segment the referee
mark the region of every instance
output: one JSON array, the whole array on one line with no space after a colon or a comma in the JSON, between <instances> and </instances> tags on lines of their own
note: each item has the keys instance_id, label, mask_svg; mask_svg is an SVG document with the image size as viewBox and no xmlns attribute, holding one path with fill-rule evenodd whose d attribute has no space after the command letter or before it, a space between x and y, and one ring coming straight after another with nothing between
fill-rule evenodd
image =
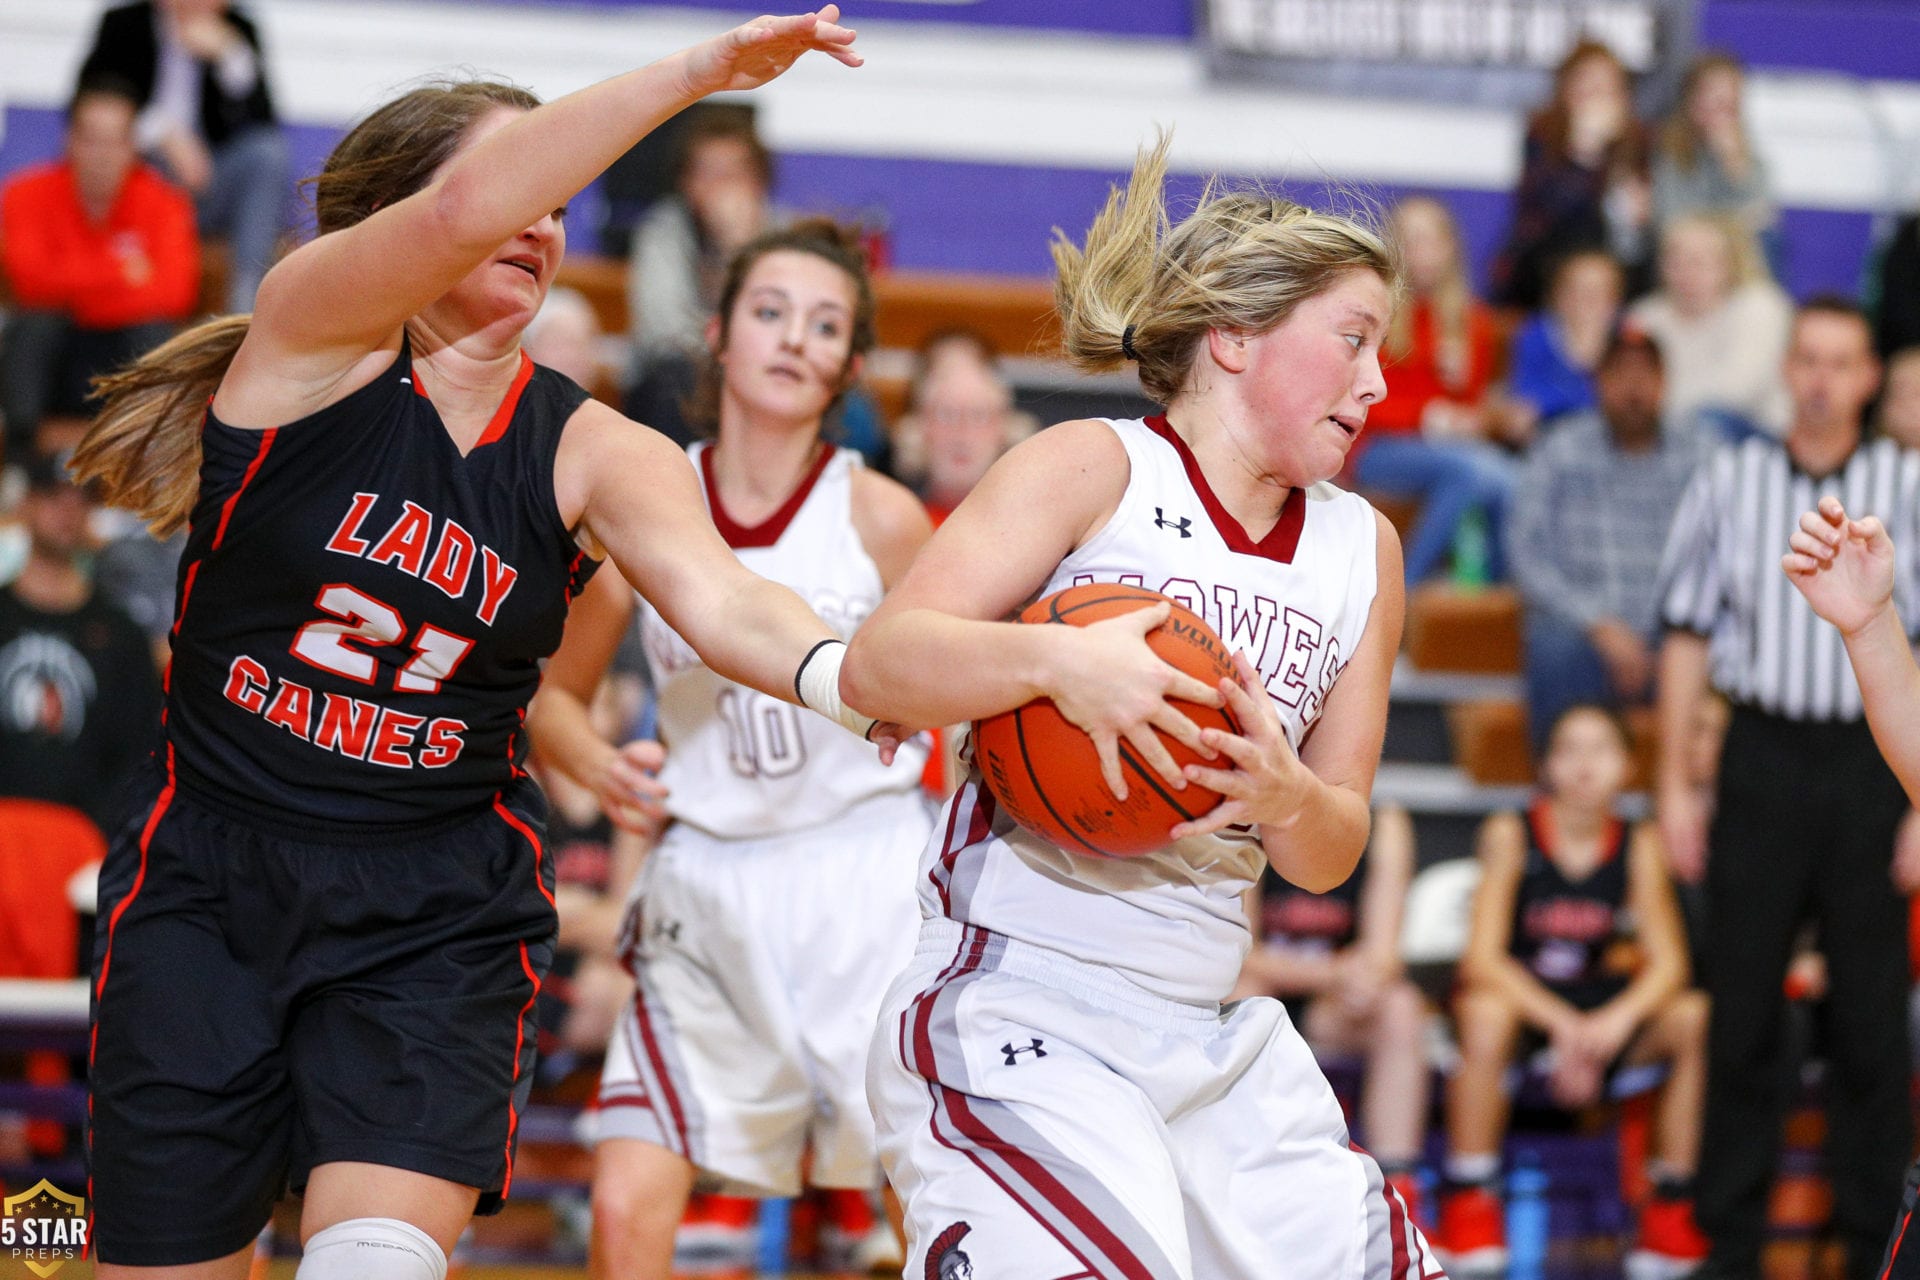
<instances>
[{"instance_id":1,"label":"referee","mask_svg":"<svg viewBox=\"0 0 1920 1280\"><path fill-rule=\"evenodd\" d=\"M1662 617L1668 631L1661 653L1659 819L1676 872L1688 881L1707 880L1706 986L1712 1000L1705 1126L1695 1192L1696 1213L1714 1248L1702 1276L1757 1278L1782 1123L1795 1086L1783 1031L1783 981L1795 936L1810 917L1829 966L1826 1104L1834 1225L1846 1246L1847 1277L1869 1280L1882 1256L1910 1147L1906 911L1890 875L1896 830L1908 810L1902 790L1874 747L1842 638L1818 619L1779 569L1780 554L1802 513L1833 494L1854 514L1880 516L1900 548L1895 593L1902 618L1920 619L1920 457L1888 441L1862 442L1860 422L1880 375L1868 320L1850 301L1821 299L1799 308L1784 366L1794 415L1784 441L1758 439L1723 447L1702 462L1676 514L1662 562ZM1712 816L1686 785L1683 744L1709 682L1733 703Z\"/></svg>"}]
</instances>

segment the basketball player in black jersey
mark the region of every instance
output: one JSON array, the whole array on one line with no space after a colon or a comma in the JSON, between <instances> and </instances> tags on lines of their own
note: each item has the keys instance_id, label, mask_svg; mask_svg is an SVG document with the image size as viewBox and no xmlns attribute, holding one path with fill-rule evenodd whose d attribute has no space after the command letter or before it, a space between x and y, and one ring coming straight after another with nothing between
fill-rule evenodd
<instances>
[{"instance_id":1,"label":"basketball player in black jersey","mask_svg":"<svg viewBox=\"0 0 1920 1280\"><path fill-rule=\"evenodd\" d=\"M1783 569L1817 615L1841 631L1873 738L1912 802L1920 806L1920 671L1894 603L1895 549L1879 517L1850 520L1840 499L1827 496L1815 510L1804 513L1783 560ZM1915 1208L1920 1202L1920 1163L1910 1166L1903 1191L1903 1202L1877 1273L1879 1280L1920 1280L1920 1229L1915 1228ZM1903 889L1912 882L1913 867L1896 865L1893 873Z\"/></svg>"},{"instance_id":2,"label":"basketball player in black jersey","mask_svg":"<svg viewBox=\"0 0 1920 1280\"><path fill-rule=\"evenodd\" d=\"M1448 1162L1439 1241L1455 1277L1504 1272L1505 1247L1496 1189L1508 1108L1504 1073L1543 1042L1553 1050L1551 1089L1560 1105L1583 1108L1598 1100L1611 1067L1667 1062L1671 1069L1653 1127L1653 1198L1642 1211L1639 1241L1626 1269L1635 1280L1674 1280L1699 1266L1707 1246L1692 1222L1689 1182L1694 1169L1704 1086L1706 999L1690 989L1683 927L1656 831L1646 824L1631 828L1614 814L1631 765L1625 728L1604 709L1582 704L1563 713L1551 728L1541 768L1543 795L1526 814L1496 813L1481 828L1481 868L1455 1009L1462 1060L1447 1091Z\"/></svg>"},{"instance_id":3,"label":"basketball player in black jersey","mask_svg":"<svg viewBox=\"0 0 1920 1280\"><path fill-rule=\"evenodd\" d=\"M252 317L227 317L180 336L107 384L108 402L74 465L161 530L187 523L161 747L145 812L120 836L103 871L94 993L91 1179L100 1276L227 1280L246 1275L251 1243L287 1182L304 1191L300 1280L438 1280L469 1216L495 1208L507 1191L535 1042L532 1013L556 927L539 792L524 772L523 710L560 635L567 602L607 554L715 670L866 729L838 697L838 642L795 594L744 571L714 529L681 451L529 362L518 345L562 258L564 202L669 115L711 92L761 85L810 49L858 65L832 5L817 15L758 21L545 106L509 85L471 83L418 89L375 111L337 146L316 187L319 235L268 273Z\"/></svg>"}]
</instances>

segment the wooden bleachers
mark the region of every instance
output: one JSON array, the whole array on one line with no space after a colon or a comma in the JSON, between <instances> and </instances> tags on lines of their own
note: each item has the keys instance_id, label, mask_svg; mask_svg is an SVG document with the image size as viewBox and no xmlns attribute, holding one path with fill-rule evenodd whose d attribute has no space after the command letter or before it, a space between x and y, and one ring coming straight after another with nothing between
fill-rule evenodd
<instances>
[{"instance_id":1,"label":"wooden bleachers","mask_svg":"<svg viewBox=\"0 0 1920 1280\"><path fill-rule=\"evenodd\" d=\"M874 276L879 346L912 351L943 329L966 328L979 332L1004 355L1046 358L1058 354L1059 342L1050 282L1039 278L891 271ZM556 283L578 289L594 306L604 329L611 333L626 333L629 321L626 293L626 262L589 255L569 255L556 277Z\"/></svg>"}]
</instances>

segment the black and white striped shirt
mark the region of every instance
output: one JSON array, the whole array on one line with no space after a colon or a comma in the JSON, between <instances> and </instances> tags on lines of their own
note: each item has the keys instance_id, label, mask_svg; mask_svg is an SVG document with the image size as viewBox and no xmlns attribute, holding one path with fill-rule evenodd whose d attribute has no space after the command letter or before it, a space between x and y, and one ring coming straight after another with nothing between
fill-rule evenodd
<instances>
[{"instance_id":1,"label":"black and white striped shirt","mask_svg":"<svg viewBox=\"0 0 1920 1280\"><path fill-rule=\"evenodd\" d=\"M1670 529L1660 572L1661 617L1666 626L1709 638L1711 684L1731 699L1792 720L1815 722L1856 720L1863 714L1859 691L1838 632L1816 616L1779 566L1800 516L1827 495L1839 496L1851 516L1879 515L1896 545L1895 604L1910 625L1920 618L1914 606L1920 599L1920 455L1883 440L1860 445L1837 472L1817 479L1795 466L1781 442L1756 439L1715 450L1695 473Z\"/></svg>"}]
</instances>

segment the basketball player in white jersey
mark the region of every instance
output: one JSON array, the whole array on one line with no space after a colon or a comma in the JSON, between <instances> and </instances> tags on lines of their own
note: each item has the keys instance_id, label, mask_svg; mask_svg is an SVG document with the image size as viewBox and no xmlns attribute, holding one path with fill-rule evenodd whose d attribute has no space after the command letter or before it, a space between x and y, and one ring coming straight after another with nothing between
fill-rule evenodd
<instances>
[{"instance_id":1,"label":"basketball player in white jersey","mask_svg":"<svg viewBox=\"0 0 1920 1280\"><path fill-rule=\"evenodd\" d=\"M1219 788L1228 799L1208 816L1171 828L1164 850L1130 861L1087 857L1045 843L998 812L976 769L951 803L920 867L921 932L915 960L887 993L868 1081L889 1176L907 1208L910 1277L942 1276L962 1253L974 1274L1014 1280L1238 1280L1433 1277L1441 1271L1373 1160L1351 1148L1335 1097L1278 1000L1225 1005L1249 940L1241 899L1267 863L1300 888L1324 892L1350 875L1363 848L1403 607L1401 556L1393 530L1364 500L1328 486L1385 387L1377 357L1398 284L1394 254L1362 225L1265 196L1209 193L1187 220L1170 228L1162 199L1165 143L1137 161L1129 190L1115 193L1081 247L1056 243L1059 308L1069 357L1090 370L1133 359L1162 417L1060 423L1013 449L955 512L853 642L841 673L848 694L907 724L971 721L1046 695L1095 740L1112 791L1128 786L1115 757L1123 737L1170 781ZM1139 637L1166 614L1162 605L1082 629L1001 622L1028 600L1081 581L1141 583L1204 615L1238 653L1239 680L1210 691L1155 659ZM1163 700L1211 693L1233 707L1243 734L1197 730ZM1150 732L1156 724L1217 758L1180 774Z\"/></svg>"},{"instance_id":2,"label":"basketball player in white jersey","mask_svg":"<svg viewBox=\"0 0 1920 1280\"><path fill-rule=\"evenodd\" d=\"M884 987L911 957L917 919L911 880L933 818L917 787L925 746L909 743L891 768L852 734L719 676L643 601L641 630L657 687L665 763L655 786L638 777L653 745L616 750L586 725L583 702L604 673L632 610L632 591L582 595L529 721L540 755L597 788L609 810L630 823L661 797L672 821L637 877L623 942L637 991L610 1043L600 1089L591 1275L629 1280L668 1276L676 1225L697 1179L732 1196L791 1196L799 1191L803 1152L813 1186L871 1191L881 1185L873 1127L863 1088L868 1047ZM715 524L745 564L805 597L845 637L868 616L927 539L931 523L912 493L821 438L822 418L850 384L873 341L873 302L858 242L832 223L815 219L761 237L733 259L708 336L716 364L708 379L718 438L689 448Z\"/></svg>"}]
</instances>

